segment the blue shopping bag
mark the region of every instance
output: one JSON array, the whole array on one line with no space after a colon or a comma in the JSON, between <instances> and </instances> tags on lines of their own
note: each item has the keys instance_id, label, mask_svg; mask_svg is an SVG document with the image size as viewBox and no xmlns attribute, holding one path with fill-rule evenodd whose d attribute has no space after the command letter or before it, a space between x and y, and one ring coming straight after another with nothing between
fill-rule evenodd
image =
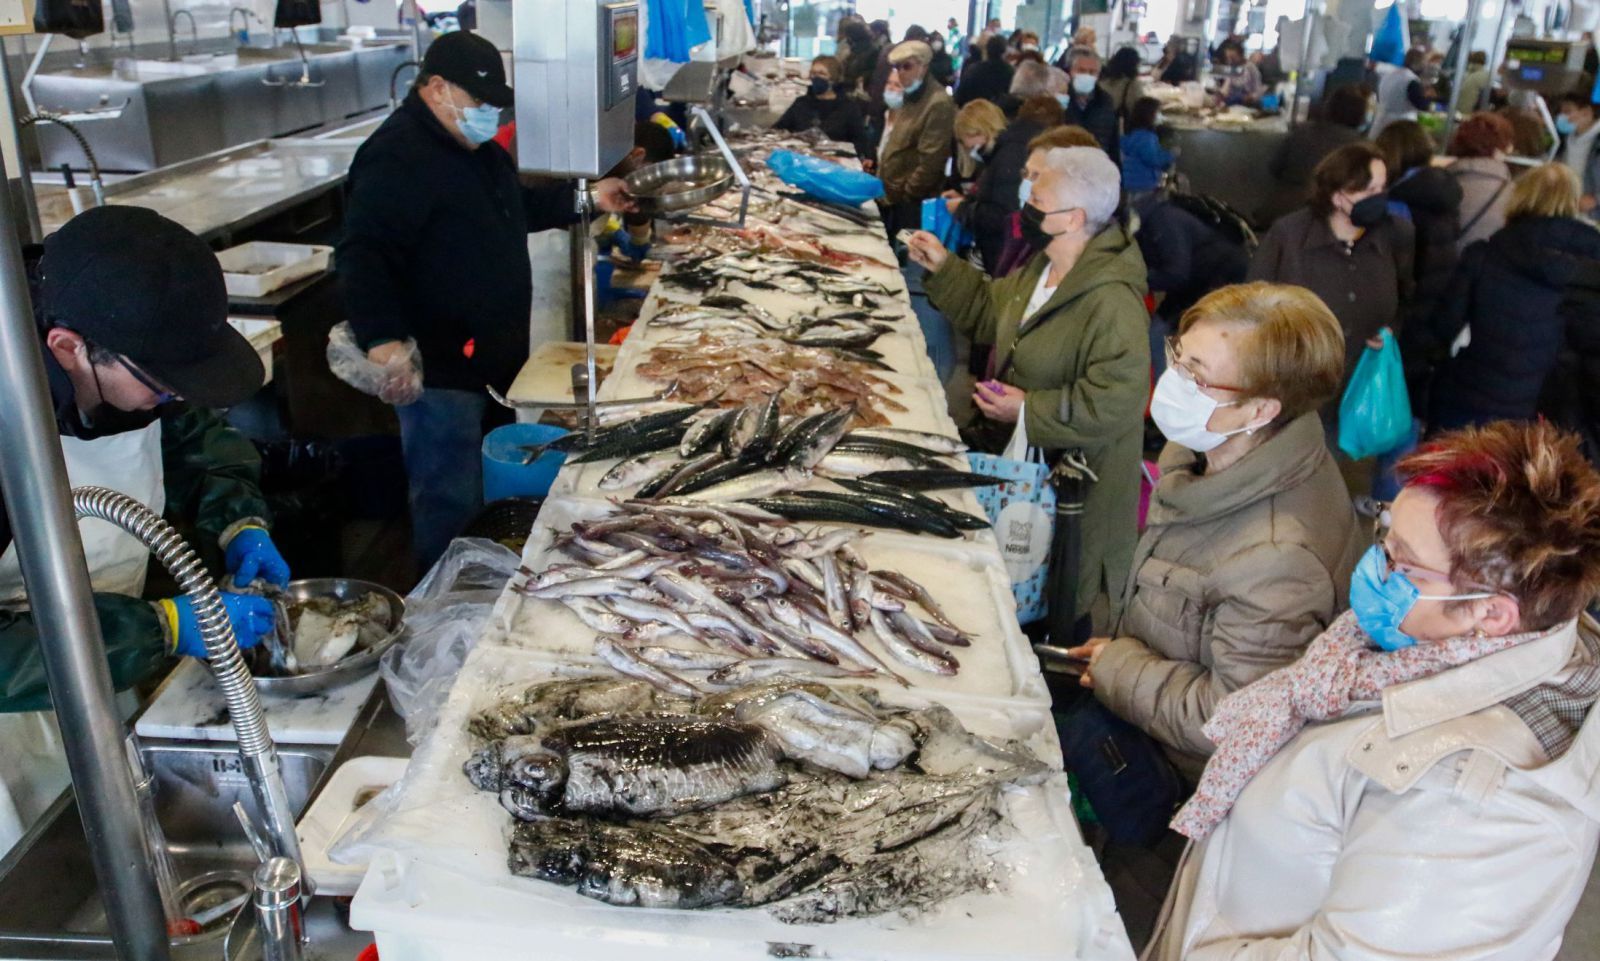
<instances>
[{"instance_id":1,"label":"blue shopping bag","mask_svg":"<svg viewBox=\"0 0 1600 961\"><path fill-rule=\"evenodd\" d=\"M1005 483L976 489L975 493L993 527L1012 586L1020 624L1042 619L1047 614L1047 584L1057 496L1050 480L1050 467L1030 453L1020 460L998 455L970 453L966 456L974 472L1006 478Z\"/></svg>"},{"instance_id":2,"label":"blue shopping bag","mask_svg":"<svg viewBox=\"0 0 1600 961\"><path fill-rule=\"evenodd\" d=\"M954 253L963 253L973 242L972 235L966 226L957 221L949 210L944 198L930 198L922 201L921 208L921 229L935 235L945 248Z\"/></svg>"},{"instance_id":3,"label":"blue shopping bag","mask_svg":"<svg viewBox=\"0 0 1600 961\"><path fill-rule=\"evenodd\" d=\"M1379 333L1384 345L1379 349L1364 349L1339 405L1339 448L1355 460L1391 452L1407 442L1412 429L1412 414L1399 349L1390 330L1386 328Z\"/></svg>"},{"instance_id":4,"label":"blue shopping bag","mask_svg":"<svg viewBox=\"0 0 1600 961\"><path fill-rule=\"evenodd\" d=\"M767 164L784 182L822 200L854 207L883 195L883 184L878 178L860 171L850 170L835 162L786 150L775 150L769 157Z\"/></svg>"}]
</instances>

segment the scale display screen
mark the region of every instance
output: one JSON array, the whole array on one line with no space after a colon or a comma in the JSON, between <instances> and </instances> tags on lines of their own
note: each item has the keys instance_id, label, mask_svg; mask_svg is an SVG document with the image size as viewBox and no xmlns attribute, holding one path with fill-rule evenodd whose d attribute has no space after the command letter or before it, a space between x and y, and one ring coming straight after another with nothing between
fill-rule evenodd
<instances>
[{"instance_id":1,"label":"scale display screen","mask_svg":"<svg viewBox=\"0 0 1600 961\"><path fill-rule=\"evenodd\" d=\"M1519 61L1522 65L1549 64L1563 65L1569 60L1570 50L1566 45L1556 46L1522 46L1513 44L1507 47L1507 59Z\"/></svg>"},{"instance_id":2,"label":"scale display screen","mask_svg":"<svg viewBox=\"0 0 1600 961\"><path fill-rule=\"evenodd\" d=\"M633 57L637 54L638 34L638 12L628 12L615 14L612 19L612 55L615 62Z\"/></svg>"}]
</instances>

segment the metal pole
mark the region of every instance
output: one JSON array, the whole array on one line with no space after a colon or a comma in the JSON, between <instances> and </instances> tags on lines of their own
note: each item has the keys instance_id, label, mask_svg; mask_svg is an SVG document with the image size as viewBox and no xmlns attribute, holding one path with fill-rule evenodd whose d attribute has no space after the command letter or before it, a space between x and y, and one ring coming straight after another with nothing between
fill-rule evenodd
<instances>
[{"instance_id":1,"label":"metal pole","mask_svg":"<svg viewBox=\"0 0 1600 961\"><path fill-rule=\"evenodd\" d=\"M1513 11L1517 5L1516 0L1502 0L1499 19L1492 48L1489 52L1487 67L1491 79L1485 88L1485 94L1489 93L1493 88L1504 58L1507 28Z\"/></svg>"},{"instance_id":2,"label":"metal pole","mask_svg":"<svg viewBox=\"0 0 1600 961\"><path fill-rule=\"evenodd\" d=\"M1289 123L1292 129L1299 121L1299 107L1302 91L1306 90L1309 99L1309 93L1306 81L1311 69L1310 61L1314 44L1314 37L1320 18L1316 0L1307 0L1304 11L1302 25L1303 32L1300 61L1297 69L1292 101L1289 114Z\"/></svg>"},{"instance_id":3,"label":"metal pole","mask_svg":"<svg viewBox=\"0 0 1600 961\"><path fill-rule=\"evenodd\" d=\"M1456 54L1449 101L1447 108L1446 127L1442 142L1437 145L1437 151L1442 154L1447 148L1457 125L1457 109L1461 91L1462 82L1466 75L1472 34L1477 24L1482 0L1469 0L1466 16L1462 24Z\"/></svg>"},{"instance_id":4,"label":"metal pole","mask_svg":"<svg viewBox=\"0 0 1600 961\"><path fill-rule=\"evenodd\" d=\"M133 776L124 754L124 727L113 706L113 691L52 409L16 231L15 213L8 191L0 191L0 475L31 610L38 628L48 684L65 745L69 767L111 933L123 957L140 961L169 958L165 920L144 834Z\"/></svg>"},{"instance_id":5,"label":"metal pole","mask_svg":"<svg viewBox=\"0 0 1600 961\"><path fill-rule=\"evenodd\" d=\"M3 88L8 129L4 134L10 137L15 149L20 199L27 228L26 237L29 243L42 243L43 235L35 194L17 119L17 101L13 94L13 87L9 61L9 52L4 38L0 38L0 84Z\"/></svg>"}]
</instances>

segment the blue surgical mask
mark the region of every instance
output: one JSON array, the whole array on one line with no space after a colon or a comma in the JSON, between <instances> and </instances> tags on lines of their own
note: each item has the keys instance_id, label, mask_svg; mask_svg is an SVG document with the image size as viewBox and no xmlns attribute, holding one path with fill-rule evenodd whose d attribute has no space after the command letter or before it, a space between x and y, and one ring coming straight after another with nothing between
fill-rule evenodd
<instances>
[{"instance_id":1,"label":"blue surgical mask","mask_svg":"<svg viewBox=\"0 0 1600 961\"><path fill-rule=\"evenodd\" d=\"M1096 75L1081 73L1072 74L1071 82L1073 91L1081 96L1088 96L1094 92L1098 81Z\"/></svg>"},{"instance_id":2,"label":"blue surgical mask","mask_svg":"<svg viewBox=\"0 0 1600 961\"><path fill-rule=\"evenodd\" d=\"M894 90L885 90L883 95L885 103L888 108L897 110L903 107L904 103L904 96L903 92Z\"/></svg>"},{"instance_id":3,"label":"blue surgical mask","mask_svg":"<svg viewBox=\"0 0 1600 961\"><path fill-rule=\"evenodd\" d=\"M1575 130L1575 126L1569 117L1562 115L1558 115L1555 119L1554 124L1558 133L1563 136L1569 136L1573 134Z\"/></svg>"},{"instance_id":4,"label":"blue surgical mask","mask_svg":"<svg viewBox=\"0 0 1600 961\"><path fill-rule=\"evenodd\" d=\"M1052 95L1062 107L1066 108L1070 106L1072 102L1072 98L1071 94L1059 93Z\"/></svg>"},{"instance_id":5,"label":"blue surgical mask","mask_svg":"<svg viewBox=\"0 0 1600 961\"><path fill-rule=\"evenodd\" d=\"M1415 605L1424 600L1432 602L1481 599L1495 596L1488 593L1442 595L1422 595L1409 577L1399 571L1389 570L1382 546L1374 544L1363 556L1351 577L1350 605L1362 630L1383 650L1394 651L1415 645L1416 639L1401 632L1400 626Z\"/></svg>"},{"instance_id":6,"label":"blue surgical mask","mask_svg":"<svg viewBox=\"0 0 1600 961\"><path fill-rule=\"evenodd\" d=\"M487 105L462 108L458 107L459 125L462 135L474 145L481 145L493 139L498 132L501 112L500 108Z\"/></svg>"},{"instance_id":7,"label":"blue surgical mask","mask_svg":"<svg viewBox=\"0 0 1600 961\"><path fill-rule=\"evenodd\" d=\"M1019 201L1019 208L1027 205L1031 197L1031 193L1033 184L1030 180L1024 179L1020 182L1018 191Z\"/></svg>"},{"instance_id":8,"label":"blue surgical mask","mask_svg":"<svg viewBox=\"0 0 1600 961\"><path fill-rule=\"evenodd\" d=\"M912 95L918 92L921 88L923 84L923 80L919 78L918 80L914 81L905 87L905 95Z\"/></svg>"}]
</instances>

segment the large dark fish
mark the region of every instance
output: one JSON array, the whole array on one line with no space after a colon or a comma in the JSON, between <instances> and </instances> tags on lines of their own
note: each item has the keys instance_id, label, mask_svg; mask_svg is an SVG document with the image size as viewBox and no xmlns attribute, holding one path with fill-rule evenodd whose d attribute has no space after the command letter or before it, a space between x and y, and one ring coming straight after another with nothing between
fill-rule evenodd
<instances>
[{"instance_id":1,"label":"large dark fish","mask_svg":"<svg viewBox=\"0 0 1600 961\"><path fill-rule=\"evenodd\" d=\"M463 767L468 779L481 790L499 790L502 805L519 819L528 820L553 814L583 812L619 816L667 816L712 806L745 794L770 791L787 780L778 765L782 749L762 728L748 724L671 715L628 715L596 718L559 727L535 736L506 738L473 755Z\"/></svg>"},{"instance_id":2,"label":"large dark fish","mask_svg":"<svg viewBox=\"0 0 1600 961\"><path fill-rule=\"evenodd\" d=\"M512 874L575 887L579 894L614 905L656 908L697 909L738 901L743 890L731 866L704 845L668 828L642 823L624 825L586 819L552 818L515 825L509 848L508 867Z\"/></svg>"},{"instance_id":3,"label":"large dark fish","mask_svg":"<svg viewBox=\"0 0 1600 961\"><path fill-rule=\"evenodd\" d=\"M973 472L951 469L930 469L926 470L891 470L877 471L866 475L861 479L912 491L924 491L991 486L1007 483L1005 478Z\"/></svg>"}]
</instances>

